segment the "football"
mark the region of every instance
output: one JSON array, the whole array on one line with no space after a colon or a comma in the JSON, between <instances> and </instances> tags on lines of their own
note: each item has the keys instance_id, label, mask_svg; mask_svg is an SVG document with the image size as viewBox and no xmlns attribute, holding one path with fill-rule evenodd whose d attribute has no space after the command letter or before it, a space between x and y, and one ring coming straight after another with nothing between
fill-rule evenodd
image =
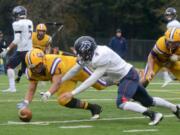
<instances>
[{"instance_id":1,"label":"football","mask_svg":"<svg viewBox=\"0 0 180 135\"><path fill-rule=\"evenodd\" d=\"M31 110L27 108L22 108L24 109L20 109L18 113L19 119L24 122L30 122L30 121L32 118L32 114Z\"/></svg>"}]
</instances>

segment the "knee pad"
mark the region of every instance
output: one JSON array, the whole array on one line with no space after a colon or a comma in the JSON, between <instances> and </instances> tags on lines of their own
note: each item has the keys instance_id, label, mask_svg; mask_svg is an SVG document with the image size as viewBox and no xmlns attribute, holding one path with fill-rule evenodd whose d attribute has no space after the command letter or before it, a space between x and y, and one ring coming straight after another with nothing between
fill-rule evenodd
<instances>
[{"instance_id":1,"label":"knee pad","mask_svg":"<svg viewBox=\"0 0 180 135\"><path fill-rule=\"evenodd\" d=\"M123 109L123 107L124 103L128 102L128 99L125 97L120 97L122 98L117 98L116 103L117 108Z\"/></svg>"}]
</instances>

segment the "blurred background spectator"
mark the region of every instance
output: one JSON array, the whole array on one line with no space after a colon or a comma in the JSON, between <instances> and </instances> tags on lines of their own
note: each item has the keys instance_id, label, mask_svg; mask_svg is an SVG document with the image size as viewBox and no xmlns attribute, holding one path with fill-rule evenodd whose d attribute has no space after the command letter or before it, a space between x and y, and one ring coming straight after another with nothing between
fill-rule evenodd
<instances>
[{"instance_id":1,"label":"blurred background spectator","mask_svg":"<svg viewBox=\"0 0 180 135\"><path fill-rule=\"evenodd\" d=\"M122 36L122 32L121 29L118 28L116 31L116 33L114 37L112 37L108 45L108 46L120 56L123 58L125 58L127 51L127 43L126 39Z\"/></svg>"},{"instance_id":2,"label":"blurred background spectator","mask_svg":"<svg viewBox=\"0 0 180 135\"><path fill-rule=\"evenodd\" d=\"M8 45L6 40L4 39L4 35L2 31L0 29L0 53L4 51L3 50L7 48ZM5 71L6 73L5 63L6 65L6 57L2 58L1 57L0 63L1 67L0 65L0 71L3 72Z\"/></svg>"}]
</instances>

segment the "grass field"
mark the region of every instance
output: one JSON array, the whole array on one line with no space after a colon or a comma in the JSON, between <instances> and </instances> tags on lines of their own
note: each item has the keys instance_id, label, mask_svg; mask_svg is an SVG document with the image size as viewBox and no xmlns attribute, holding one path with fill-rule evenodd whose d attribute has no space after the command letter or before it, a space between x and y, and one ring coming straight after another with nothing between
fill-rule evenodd
<instances>
[{"instance_id":1,"label":"grass field","mask_svg":"<svg viewBox=\"0 0 180 135\"><path fill-rule=\"evenodd\" d=\"M17 84L17 93L0 93L0 135L80 135L120 135L125 134L132 135L130 134L137 135L180 135L180 121L167 109L154 107L153 110L159 111L163 113L165 117L161 123L157 126L148 126L149 119L142 117L142 115L125 111L120 110L116 108L115 104L116 92L117 87L111 87L103 91L96 91L92 88L78 96L79 98L87 100L94 103L97 103L103 107L103 111L101 115L101 119L94 121L89 121L90 115L89 111L74 109L69 109L59 106L56 101L56 96L51 97L50 101L46 103L42 103L40 100L39 91L47 91L49 84L39 87L33 102L30 106L33 113L33 118L31 122L27 124L22 123L18 118L17 113L16 104L22 100L26 92L27 88L27 81L24 77L20 84ZM180 103L180 83L172 84L165 88L161 88L160 81L155 81L147 88L151 95L155 96L159 96L169 100L175 103ZM8 84L7 77L0 75L0 90L7 88Z\"/></svg>"}]
</instances>

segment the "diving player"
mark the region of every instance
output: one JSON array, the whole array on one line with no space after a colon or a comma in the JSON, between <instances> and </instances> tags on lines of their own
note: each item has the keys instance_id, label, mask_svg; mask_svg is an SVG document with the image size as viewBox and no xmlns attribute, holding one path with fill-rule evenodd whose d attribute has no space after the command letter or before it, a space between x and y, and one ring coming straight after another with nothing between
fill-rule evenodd
<instances>
[{"instance_id":1,"label":"diving player","mask_svg":"<svg viewBox=\"0 0 180 135\"><path fill-rule=\"evenodd\" d=\"M37 25L36 28L36 32L33 32L32 35L32 40L33 48L38 48L42 50L46 53L49 53L51 48L52 40L51 35L50 37L47 33L46 35L47 29L47 28L45 24L41 23ZM20 83L19 82L23 73L21 68L18 72L18 77L16 79L16 83Z\"/></svg>"},{"instance_id":2,"label":"diving player","mask_svg":"<svg viewBox=\"0 0 180 135\"><path fill-rule=\"evenodd\" d=\"M109 48L106 46L98 46L93 38L88 36L82 36L75 41L74 47L78 56L78 60L76 65L63 76L62 82L67 80L74 76L80 70L87 65L93 67L94 71L89 78L84 81L79 87L75 88L72 92L68 92L61 95L60 99L68 100L72 99L76 95L86 90L92 85L101 77L106 73L106 79L111 79L115 82L119 82L118 96L116 102L118 108L135 112L137 112L149 117L152 121L148 125L157 125L163 117L162 113L157 113L148 109L148 107L153 106L162 106L168 108L180 119L180 108L177 106L161 98L157 97L152 97L149 95L144 87L140 85L139 81L139 77L135 69L130 64L125 61L119 56ZM134 102L129 99L133 99L138 102Z\"/></svg>"},{"instance_id":3,"label":"diving player","mask_svg":"<svg viewBox=\"0 0 180 135\"><path fill-rule=\"evenodd\" d=\"M11 50L16 46L17 46L17 49L14 55L11 57L10 58L7 64L7 73L9 81L9 89L3 91L6 92L16 92L15 81L15 75L14 68L16 68L21 62L22 66L22 72L25 72L26 65L25 62L25 56L28 51L32 49L32 40L33 24L31 20L27 19L27 11L25 7L21 6L16 6L13 10L13 12L12 13L15 20L12 25L13 26L14 34L14 39L7 49L3 53L4 56Z\"/></svg>"},{"instance_id":4,"label":"diving player","mask_svg":"<svg viewBox=\"0 0 180 135\"><path fill-rule=\"evenodd\" d=\"M101 108L100 106L96 104L92 104L85 101L82 101L76 98L73 98L69 100L66 100L59 98L59 96L66 92L71 91L74 89L79 81L81 82L88 78L91 73L90 69L86 67L82 70L75 76L73 78L66 81L61 84L61 79L64 74L76 64L76 57L70 56L57 55L47 54L45 55L42 50L38 49L34 49L26 54L26 61L28 69L27 69L26 73L29 80L29 87L24 101L18 104L18 108L21 109L28 106L29 103L31 102L36 90L37 85L39 81L50 81L52 82L51 86L48 91L49 92L43 93L42 94L42 100L46 100L47 98L55 93L58 97L58 101L59 104L69 108L78 108L83 109L90 110L92 114L92 119L98 119L101 112ZM107 84L102 80L99 79L96 84L92 86L99 90L104 89Z\"/></svg>"}]
</instances>

